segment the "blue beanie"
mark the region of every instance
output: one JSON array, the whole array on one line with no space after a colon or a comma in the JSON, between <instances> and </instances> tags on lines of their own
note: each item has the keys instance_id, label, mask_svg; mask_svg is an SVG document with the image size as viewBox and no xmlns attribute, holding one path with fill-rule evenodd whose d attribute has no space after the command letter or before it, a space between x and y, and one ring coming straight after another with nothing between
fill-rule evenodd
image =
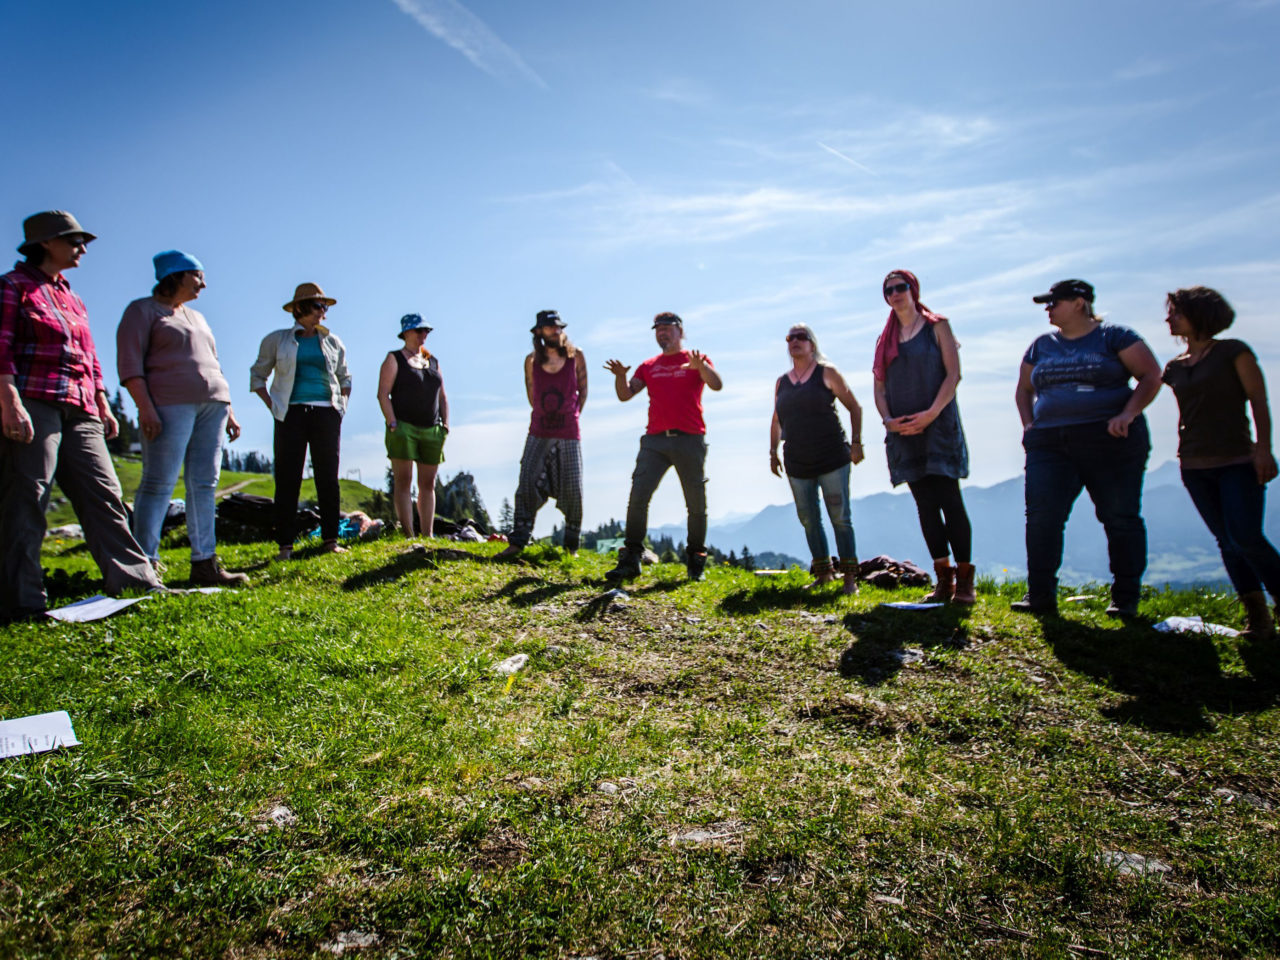
<instances>
[{"instance_id":1,"label":"blue beanie","mask_svg":"<svg viewBox=\"0 0 1280 960\"><path fill-rule=\"evenodd\" d=\"M172 274L187 271L204 271L203 265L192 255L176 250L169 250L155 255L153 259L155 267L156 280L159 281Z\"/></svg>"}]
</instances>

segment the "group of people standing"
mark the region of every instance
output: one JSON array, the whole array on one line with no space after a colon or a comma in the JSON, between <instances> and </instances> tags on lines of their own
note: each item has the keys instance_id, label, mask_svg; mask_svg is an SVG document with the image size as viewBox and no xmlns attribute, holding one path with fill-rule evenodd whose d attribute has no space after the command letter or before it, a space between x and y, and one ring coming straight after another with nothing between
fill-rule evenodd
<instances>
[{"instance_id":1,"label":"group of people standing","mask_svg":"<svg viewBox=\"0 0 1280 960\"><path fill-rule=\"evenodd\" d=\"M210 326L191 305L205 287L204 267L190 254L172 249L154 256L155 287L126 308L117 333L119 378L138 408L144 471L130 519L104 442L118 432L82 303L65 278L95 238L65 211L48 211L24 221L23 260L0 279L0 541L4 618L12 620L42 615L46 604L39 556L51 486L55 478L75 508L108 590L163 590L158 552L163 521L180 472L185 476L193 582L240 586L248 577L223 569L216 553L214 504L223 443L240 435ZM1064 527L1079 493L1087 489L1107 536L1112 576L1110 614L1135 614L1147 555L1140 494L1150 443L1143 411L1167 382L1180 405L1179 452L1184 484L1220 547L1225 567L1246 608L1251 637L1275 636L1267 595L1280 600L1280 556L1262 532L1265 485L1277 475L1264 379L1252 351L1242 341L1217 339L1235 315L1218 292L1198 286L1167 295L1167 323L1187 348L1162 369L1136 332L1098 317L1093 286L1072 278L1037 296L1055 330L1037 337L1023 356L1016 393L1025 447L1028 591L1013 608L1042 615L1056 610ZM889 314L873 353L874 401L883 422L891 483L909 485L937 581L925 601L975 603L972 532L958 481L968 476L968 451L955 397L961 374L957 341L947 319L924 306L915 274L895 269L882 282ZM309 448L320 511L321 551L339 552L339 468L341 424L352 388L345 347L323 322L336 301L314 283L303 283L283 306L294 322L263 338L249 384L273 414L278 560L292 558L302 471ZM812 557L813 588L840 579L845 593L857 591L858 562L850 504L850 468L864 461L862 410L841 372L824 357L812 327L796 323L785 336L790 368L775 382L769 469L788 478ZM691 579L702 579L706 560L706 431L703 389L721 390L721 377L707 355L685 346L683 320L665 311L652 322L659 352L634 370L615 358L606 364L620 402L649 392L648 424L637 455L615 581L639 576L650 502L668 468L676 469L689 515L685 562ZM581 419L588 392L587 362L555 310L538 312L523 372L531 416L515 498L513 532L501 558L515 557L529 544L537 511L552 497L565 517L565 548L578 549L582 518ZM431 327L416 313L400 319L401 348L388 352L377 378L396 516L405 536L433 534L435 477L449 430L449 408L439 361L425 346ZM820 514L820 494L835 532L837 556L832 558ZM847 438L836 405L849 414ZM415 468L419 500L410 501Z\"/></svg>"}]
</instances>

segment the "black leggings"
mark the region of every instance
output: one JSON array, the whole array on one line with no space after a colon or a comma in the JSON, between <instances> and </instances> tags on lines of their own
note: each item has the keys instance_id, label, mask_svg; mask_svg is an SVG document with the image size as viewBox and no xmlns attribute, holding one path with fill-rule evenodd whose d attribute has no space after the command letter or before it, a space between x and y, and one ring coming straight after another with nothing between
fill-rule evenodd
<instances>
[{"instance_id":1,"label":"black leggings","mask_svg":"<svg viewBox=\"0 0 1280 960\"><path fill-rule=\"evenodd\" d=\"M965 508L957 479L938 475L928 475L917 481L910 481L908 485L916 502L922 532L932 559L938 560L953 556L957 563L971 563L971 526Z\"/></svg>"}]
</instances>

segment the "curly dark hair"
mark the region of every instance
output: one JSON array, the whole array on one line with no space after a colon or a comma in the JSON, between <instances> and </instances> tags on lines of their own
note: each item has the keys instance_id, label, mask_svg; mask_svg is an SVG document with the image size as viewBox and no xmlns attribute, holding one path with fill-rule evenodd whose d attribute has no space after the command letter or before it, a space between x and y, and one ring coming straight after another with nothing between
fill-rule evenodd
<instances>
[{"instance_id":1,"label":"curly dark hair","mask_svg":"<svg viewBox=\"0 0 1280 960\"><path fill-rule=\"evenodd\" d=\"M1175 290L1167 295L1167 304L1170 309L1186 318L1199 338L1210 338L1230 327L1235 317L1235 311L1224 297L1214 289L1201 286Z\"/></svg>"},{"instance_id":2,"label":"curly dark hair","mask_svg":"<svg viewBox=\"0 0 1280 960\"><path fill-rule=\"evenodd\" d=\"M180 271L166 275L153 286L152 295L164 298L172 297L179 289L185 276L196 271Z\"/></svg>"}]
</instances>

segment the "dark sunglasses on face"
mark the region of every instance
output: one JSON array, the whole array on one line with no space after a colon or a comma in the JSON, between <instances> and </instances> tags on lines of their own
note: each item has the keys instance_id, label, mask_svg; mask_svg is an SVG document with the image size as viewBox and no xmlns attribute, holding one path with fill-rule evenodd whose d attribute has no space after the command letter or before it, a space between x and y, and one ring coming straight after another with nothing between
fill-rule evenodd
<instances>
[{"instance_id":1,"label":"dark sunglasses on face","mask_svg":"<svg viewBox=\"0 0 1280 960\"><path fill-rule=\"evenodd\" d=\"M313 312L327 312L328 304L322 301L311 301L310 308Z\"/></svg>"},{"instance_id":2,"label":"dark sunglasses on face","mask_svg":"<svg viewBox=\"0 0 1280 960\"><path fill-rule=\"evenodd\" d=\"M910 291L910 285L905 282L884 286L884 295L887 296L899 293L904 293Z\"/></svg>"},{"instance_id":3,"label":"dark sunglasses on face","mask_svg":"<svg viewBox=\"0 0 1280 960\"><path fill-rule=\"evenodd\" d=\"M800 342L811 342L810 336L804 332L796 332L794 333L789 333L786 337L787 342L799 341Z\"/></svg>"}]
</instances>

